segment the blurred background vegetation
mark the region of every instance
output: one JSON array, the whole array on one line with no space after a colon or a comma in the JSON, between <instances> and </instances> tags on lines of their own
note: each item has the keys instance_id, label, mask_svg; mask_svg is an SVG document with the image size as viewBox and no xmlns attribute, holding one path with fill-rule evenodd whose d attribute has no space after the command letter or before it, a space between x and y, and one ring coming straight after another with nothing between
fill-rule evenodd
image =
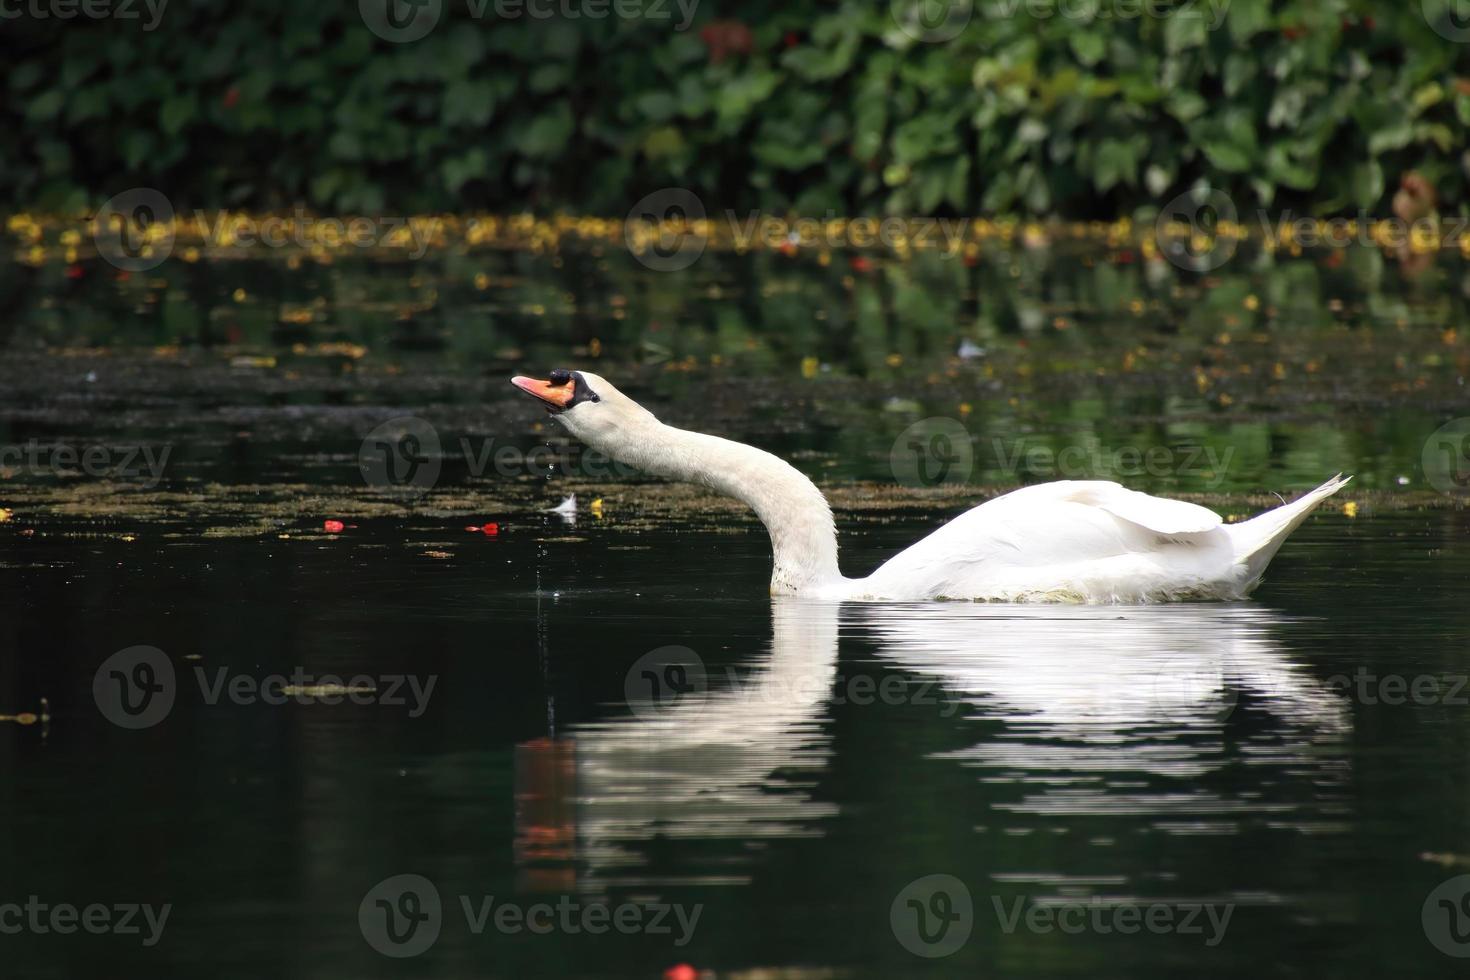
<instances>
[{"instance_id":1,"label":"blurred background vegetation","mask_svg":"<svg viewBox=\"0 0 1470 980\"><path fill-rule=\"evenodd\" d=\"M1099 217L1147 211L1200 180L1229 193L1239 205L1325 214L1384 208L1400 174L1417 169L1438 189L1444 211L1466 205L1464 139L1470 103L1470 45L1453 41L1452 0L1389 4L1352 0L1190 0L1163 16L1117 17L1140 0L977 0L956 38L925 42L922 0L699 4L687 27L674 0L649 0L645 18L505 15L446 0L433 31L411 43L391 43L368 30L358 3L310 4L287 0L199 0L166 5L153 28L141 2L136 19L9 18L0 34L6 68L0 79L0 190L6 206L75 213L130 187L164 187L177 207L308 207L345 212L487 209L622 214L645 193L675 184L698 193L708 207L760 207L810 213L992 213Z\"/></svg>"},{"instance_id":2,"label":"blurred background vegetation","mask_svg":"<svg viewBox=\"0 0 1470 980\"><path fill-rule=\"evenodd\" d=\"M367 213L476 209L621 215L641 196L668 185L693 189L709 209L761 207L807 213L983 213L1083 217L1142 216L1201 180L1230 194L1239 206L1319 215L1386 211L1401 175L1415 169L1436 189L1442 213L1466 210L1470 57L1449 0L1389 4L1344 0L1190 0L1176 4L1121 0L975 0L965 28L949 40L923 40L922 2L699 2L688 26L675 0L647 0L647 17L587 16L585 0L563 0L578 17L498 17L495 7L445 0L439 22L421 40L393 44L368 29L358 3L314 4L290 0L176 0L163 8L154 29L141 1L132 20L19 16L0 28L5 69L0 79L0 193L7 208L81 212L131 186L162 188L177 207L288 207Z\"/></svg>"}]
</instances>

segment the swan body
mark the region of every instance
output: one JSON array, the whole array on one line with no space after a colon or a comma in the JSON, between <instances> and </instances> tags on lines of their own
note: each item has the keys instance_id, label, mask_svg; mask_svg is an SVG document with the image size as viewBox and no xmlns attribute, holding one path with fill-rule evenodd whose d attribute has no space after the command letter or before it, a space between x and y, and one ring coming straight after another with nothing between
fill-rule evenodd
<instances>
[{"instance_id":1,"label":"swan body","mask_svg":"<svg viewBox=\"0 0 1470 980\"><path fill-rule=\"evenodd\" d=\"M1022 488L974 507L884 563L867 578L845 578L838 569L836 535L830 508L817 486L782 459L749 445L668 426L595 373L554 371L549 382L516 376L512 382L541 401L574 436L618 461L670 479L700 484L747 503L767 528L774 548L771 594L840 600L920 600L1053 601L1104 603L1243 598L1254 589L1282 543L1321 502L1349 482L1339 475L1294 501L1241 523L1227 526L1216 513L1198 505L1146 495L1107 481L1061 481Z\"/></svg>"}]
</instances>

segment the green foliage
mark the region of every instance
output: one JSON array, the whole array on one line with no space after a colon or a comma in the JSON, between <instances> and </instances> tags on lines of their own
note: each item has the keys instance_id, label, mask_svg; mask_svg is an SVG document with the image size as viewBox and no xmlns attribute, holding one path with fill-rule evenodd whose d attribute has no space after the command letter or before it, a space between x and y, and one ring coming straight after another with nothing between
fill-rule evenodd
<instances>
[{"instance_id":1,"label":"green foliage","mask_svg":"<svg viewBox=\"0 0 1470 980\"><path fill-rule=\"evenodd\" d=\"M1089 217L1148 212L1201 180L1230 194L1242 210L1264 207L1325 215L1360 209L1382 211L1400 173L1416 168L1438 187L1443 211L1467 210L1464 133L1470 120L1470 45L1442 37L1449 0L1371 6L1364 0L1193 0L1160 17L1154 0L975 0L968 25L952 40L921 41L902 1L745 4L722 16L703 3L686 31L678 3L644 4L664 17L567 17L497 16L495 6L444 1L442 19L422 40L393 44L368 31L355 4L203 1L168 5L153 31L140 20L13 19L0 35L7 67L0 82L0 184L10 206L80 211L130 186L157 186L182 207L305 205L331 211L567 210L620 216L643 195L665 186L688 187L711 209L760 207L816 214L986 212Z\"/></svg>"}]
</instances>

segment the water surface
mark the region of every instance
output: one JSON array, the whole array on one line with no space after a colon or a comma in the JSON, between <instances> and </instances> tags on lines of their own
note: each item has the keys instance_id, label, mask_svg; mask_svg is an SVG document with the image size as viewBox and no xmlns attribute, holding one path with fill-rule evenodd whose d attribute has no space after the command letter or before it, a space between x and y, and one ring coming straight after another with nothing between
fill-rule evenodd
<instances>
[{"instance_id":1,"label":"water surface","mask_svg":"<svg viewBox=\"0 0 1470 980\"><path fill-rule=\"evenodd\" d=\"M679 962L731 976L1449 976L1461 920L1430 893L1470 868L1467 530L1452 452L1436 463L1433 434L1463 411L1462 269L1446 266L1411 282L1380 255L1235 264L1206 281L1113 255L1042 257L1017 248L974 264L814 262L710 256L685 276L655 275L616 255L435 254L421 264L289 264L279 255L173 265L121 281L103 265L6 269L23 286L5 324L0 443L48 453L6 462L0 489L0 714L46 713L33 724L0 723L6 844L0 851L1 902L170 904L162 938L22 932L0 943L25 976L192 974L310 976L656 976ZM1106 476L1246 514L1343 469L1358 481L1290 539L1251 602L1166 608L772 602L765 534L739 507L608 467L579 453L503 382L514 371L591 365L673 420L782 451L825 486L837 507L845 571L860 575L955 512L1011 486L1061 476ZM576 931L474 930L465 912L495 903L699 908L690 935ZM359 913L380 883L407 873L429 879L443 903L438 940L410 959L378 953ZM150 726L123 728L94 683L111 657L141 644L159 650L174 672L172 709ZM372 432L413 433L428 424L437 476L390 486L362 464ZM935 481L912 478L901 433L926 418L960 425L971 459ZM969 895L968 938L933 960L938 916L962 896ZM299 696L284 705L210 692L288 677ZM160 471L117 472L134 447L170 452ZM106 467L55 463L61 446L107 448ZM1174 923L1122 934L1127 908ZM545 512L575 490L582 506L575 522ZM649 675L675 683L679 696L650 700ZM362 677L380 698L346 696Z\"/></svg>"}]
</instances>

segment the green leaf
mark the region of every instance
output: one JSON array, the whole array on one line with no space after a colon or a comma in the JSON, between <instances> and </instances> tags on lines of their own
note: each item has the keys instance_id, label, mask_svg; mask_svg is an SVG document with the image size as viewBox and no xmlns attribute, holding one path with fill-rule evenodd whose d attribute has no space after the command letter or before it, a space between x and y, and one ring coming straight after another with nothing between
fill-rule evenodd
<instances>
[{"instance_id":1,"label":"green leaf","mask_svg":"<svg viewBox=\"0 0 1470 980\"><path fill-rule=\"evenodd\" d=\"M1212 165L1221 170L1233 173L1245 173L1251 168L1252 160L1248 154L1233 143L1222 141L1204 143L1201 148Z\"/></svg>"},{"instance_id":2,"label":"green leaf","mask_svg":"<svg viewBox=\"0 0 1470 980\"><path fill-rule=\"evenodd\" d=\"M336 160L353 161L360 159L363 155L363 151L361 141L355 132L343 129L337 131L329 138L327 146L328 153Z\"/></svg>"},{"instance_id":3,"label":"green leaf","mask_svg":"<svg viewBox=\"0 0 1470 980\"><path fill-rule=\"evenodd\" d=\"M108 87L100 84L74 92L68 102L67 117L69 123L76 123L98 118L107 113L108 101Z\"/></svg>"},{"instance_id":4,"label":"green leaf","mask_svg":"<svg viewBox=\"0 0 1470 980\"><path fill-rule=\"evenodd\" d=\"M567 87L571 80L572 74L570 66L562 62L548 62L538 66L531 74L528 83L531 91L540 94L550 93Z\"/></svg>"},{"instance_id":5,"label":"green leaf","mask_svg":"<svg viewBox=\"0 0 1470 980\"><path fill-rule=\"evenodd\" d=\"M685 151L685 142L678 128L666 126L653 130L645 137L642 148L644 155L651 159L656 159L680 156Z\"/></svg>"},{"instance_id":6,"label":"green leaf","mask_svg":"<svg viewBox=\"0 0 1470 980\"><path fill-rule=\"evenodd\" d=\"M460 80L451 84L446 90L444 96L442 122L447 126L467 125L477 127L483 126L490 120L496 105L494 89L488 81L470 80Z\"/></svg>"},{"instance_id":7,"label":"green leaf","mask_svg":"<svg viewBox=\"0 0 1470 980\"><path fill-rule=\"evenodd\" d=\"M1256 34L1267 29L1271 26L1272 19L1271 0L1233 0L1224 19L1225 23L1229 28L1232 40L1238 43L1247 41Z\"/></svg>"},{"instance_id":8,"label":"green leaf","mask_svg":"<svg viewBox=\"0 0 1470 980\"><path fill-rule=\"evenodd\" d=\"M562 101L535 119L517 137L517 148L526 156L536 158L550 158L558 155L564 151L574 131L574 123L569 105Z\"/></svg>"},{"instance_id":9,"label":"green leaf","mask_svg":"<svg viewBox=\"0 0 1470 980\"><path fill-rule=\"evenodd\" d=\"M678 106L674 95L661 89L639 95L635 101L636 108L642 116L653 121L662 122L671 119L676 113Z\"/></svg>"},{"instance_id":10,"label":"green leaf","mask_svg":"<svg viewBox=\"0 0 1470 980\"><path fill-rule=\"evenodd\" d=\"M1071 48L1080 63L1089 67L1094 66L1103 60L1107 50L1107 42L1105 36L1080 28L1074 28L1069 39Z\"/></svg>"},{"instance_id":11,"label":"green leaf","mask_svg":"<svg viewBox=\"0 0 1470 980\"><path fill-rule=\"evenodd\" d=\"M42 63L38 60L23 61L8 72L7 82L11 90L19 92L26 91L39 82L42 76Z\"/></svg>"},{"instance_id":12,"label":"green leaf","mask_svg":"<svg viewBox=\"0 0 1470 980\"><path fill-rule=\"evenodd\" d=\"M1206 100L1196 92L1184 91L1179 91L1170 95L1167 101L1169 112L1179 121L1187 123L1192 121L1204 113L1208 106Z\"/></svg>"},{"instance_id":13,"label":"green leaf","mask_svg":"<svg viewBox=\"0 0 1470 980\"><path fill-rule=\"evenodd\" d=\"M700 79L692 75L686 75L680 79L678 90L678 101L680 114L687 118L694 118L702 115L709 111L710 105L709 96Z\"/></svg>"},{"instance_id":14,"label":"green leaf","mask_svg":"<svg viewBox=\"0 0 1470 980\"><path fill-rule=\"evenodd\" d=\"M1413 137L1411 121L1405 116L1397 120L1375 130L1370 134L1368 145L1369 153L1376 157L1388 151L1400 149L1407 145Z\"/></svg>"},{"instance_id":15,"label":"green leaf","mask_svg":"<svg viewBox=\"0 0 1470 980\"><path fill-rule=\"evenodd\" d=\"M1414 129L1415 140L1420 143L1431 142L1443 153L1449 154L1455 145L1455 136L1448 126L1440 123L1418 123Z\"/></svg>"},{"instance_id":16,"label":"green leaf","mask_svg":"<svg viewBox=\"0 0 1470 980\"><path fill-rule=\"evenodd\" d=\"M1177 54L1185 50L1203 45L1207 35L1206 22L1202 11L1195 6L1180 8L1165 19L1165 46L1168 53Z\"/></svg>"},{"instance_id":17,"label":"green leaf","mask_svg":"<svg viewBox=\"0 0 1470 980\"><path fill-rule=\"evenodd\" d=\"M1137 163L1130 145L1120 140L1104 140L1098 145L1093 162L1093 182L1099 191L1106 192L1125 181L1131 184L1136 183L1137 173Z\"/></svg>"},{"instance_id":18,"label":"green leaf","mask_svg":"<svg viewBox=\"0 0 1470 980\"><path fill-rule=\"evenodd\" d=\"M484 177L488 172L488 159L485 149L476 147L459 156L445 161L442 167L442 171L446 188L452 193L457 193L468 180Z\"/></svg>"},{"instance_id":19,"label":"green leaf","mask_svg":"<svg viewBox=\"0 0 1470 980\"><path fill-rule=\"evenodd\" d=\"M128 169L135 170L151 155L153 146L153 137L149 131L138 129L130 132L122 138L123 158Z\"/></svg>"},{"instance_id":20,"label":"green leaf","mask_svg":"<svg viewBox=\"0 0 1470 980\"><path fill-rule=\"evenodd\" d=\"M64 96L60 90L53 89L45 92L30 101L26 108L26 117L32 120L49 120L55 118L62 109L64 102Z\"/></svg>"},{"instance_id":21,"label":"green leaf","mask_svg":"<svg viewBox=\"0 0 1470 980\"><path fill-rule=\"evenodd\" d=\"M1359 207L1370 208L1377 204L1383 195L1385 188L1385 180L1383 168L1377 160L1371 160L1353 167L1351 184L1354 203Z\"/></svg>"},{"instance_id":22,"label":"green leaf","mask_svg":"<svg viewBox=\"0 0 1470 980\"><path fill-rule=\"evenodd\" d=\"M1298 190L1310 190L1317 184L1318 176L1315 167L1305 165L1294 160L1284 144L1277 144L1270 147L1266 153L1265 164L1267 175L1277 182Z\"/></svg>"},{"instance_id":23,"label":"green leaf","mask_svg":"<svg viewBox=\"0 0 1470 980\"><path fill-rule=\"evenodd\" d=\"M164 133L171 136L177 135L195 117L197 110L197 100L193 93L175 95L165 101L159 115L159 124Z\"/></svg>"}]
</instances>

